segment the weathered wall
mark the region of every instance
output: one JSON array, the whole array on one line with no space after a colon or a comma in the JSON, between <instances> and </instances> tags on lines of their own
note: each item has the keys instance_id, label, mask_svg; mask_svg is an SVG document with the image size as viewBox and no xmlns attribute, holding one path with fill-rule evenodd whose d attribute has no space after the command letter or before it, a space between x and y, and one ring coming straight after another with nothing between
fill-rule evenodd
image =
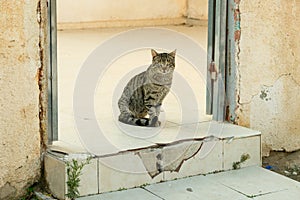
<instances>
[{"instance_id":1,"label":"weathered wall","mask_svg":"<svg viewBox=\"0 0 300 200\"><path fill-rule=\"evenodd\" d=\"M113 0L115 1L107 0L76 0L76 3L72 0L64 0L62 1L57 1L58 25L59 29L78 28L108 27L115 26L138 26L153 25L176 24L180 24L185 22L185 17L196 19L207 20L208 0L132 0Z\"/></svg>"},{"instance_id":2,"label":"weathered wall","mask_svg":"<svg viewBox=\"0 0 300 200\"><path fill-rule=\"evenodd\" d=\"M72 0L66 0L62 1L57 1L58 17L59 27L67 28L71 25L76 28L79 21L83 27L98 26L115 26L140 25L139 21L143 20L142 24L146 21L153 20L172 19L174 20L167 20L168 23L175 22L174 19L181 18L186 14L186 0L151 0L153 1L145 0L126 0L128 1L120 0L76 0L76 3ZM158 20L157 23L161 23Z\"/></svg>"},{"instance_id":3,"label":"weathered wall","mask_svg":"<svg viewBox=\"0 0 300 200\"><path fill-rule=\"evenodd\" d=\"M82 22L91 21L124 20L151 19L158 18L171 18L182 17L185 13L186 8L185 1L187 0L151 0L153 1L145 0L112 0L114 1L106 0L76 0L76 3L72 0L66 0L57 2L58 14L58 22Z\"/></svg>"},{"instance_id":4,"label":"weathered wall","mask_svg":"<svg viewBox=\"0 0 300 200\"><path fill-rule=\"evenodd\" d=\"M189 18L203 20L208 20L208 0L187 0L187 17Z\"/></svg>"},{"instance_id":5,"label":"weathered wall","mask_svg":"<svg viewBox=\"0 0 300 200\"><path fill-rule=\"evenodd\" d=\"M263 137L263 146L264 154L268 154L269 150L281 150L292 151L300 149L300 44L300 0L240 0L241 24L241 30L240 51L237 58L239 72L238 89L238 101L239 107L237 110L238 124L246 126L262 131Z\"/></svg>"},{"instance_id":6,"label":"weathered wall","mask_svg":"<svg viewBox=\"0 0 300 200\"><path fill-rule=\"evenodd\" d=\"M0 22L1 26L0 37L0 131L0 199L14 199L25 193L25 189L39 179L40 173L41 162L40 158L41 154L41 143L39 112L40 108L39 102L41 97L39 86L39 81L42 75L42 66L41 57L43 53L41 49L42 44L40 40L43 36L38 21L38 13L43 4L39 4L37 0L26 1L12 0L2 0L0 3Z\"/></svg>"}]
</instances>

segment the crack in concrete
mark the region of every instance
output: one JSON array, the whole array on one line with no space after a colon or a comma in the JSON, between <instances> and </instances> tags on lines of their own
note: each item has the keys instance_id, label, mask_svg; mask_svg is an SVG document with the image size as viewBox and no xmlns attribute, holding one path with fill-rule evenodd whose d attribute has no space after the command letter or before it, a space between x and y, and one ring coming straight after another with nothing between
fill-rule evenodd
<instances>
[{"instance_id":1,"label":"crack in concrete","mask_svg":"<svg viewBox=\"0 0 300 200\"><path fill-rule=\"evenodd\" d=\"M285 189L276 191L270 192L268 192L261 194L249 196L246 197L250 198L253 198L263 196L265 196L270 194L274 194L285 191L288 191L288 189Z\"/></svg>"},{"instance_id":2,"label":"crack in concrete","mask_svg":"<svg viewBox=\"0 0 300 200\"><path fill-rule=\"evenodd\" d=\"M226 187L240 194L241 194L246 197L252 199L256 197L264 196L266 195L273 194L284 191L287 191L287 189L280 190L276 191L266 192L261 194L257 194L249 195L239 190L234 188L234 187L229 186L223 183L219 183L222 185L225 187Z\"/></svg>"},{"instance_id":3,"label":"crack in concrete","mask_svg":"<svg viewBox=\"0 0 300 200\"><path fill-rule=\"evenodd\" d=\"M138 155L142 161L149 175L153 178L162 173L167 171L172 172L179 172L184 162L192 158L199 153L204 142L195 140L191 143L178 143L171 145L166 145L161 147L161 146L155 149L147 149L137 152L137 156Z\"/></svg>"},{"instance_id":4,"label":"crack in concrete","mask_svg":"<svg viewBox=\"0 0 300 200\"><path fill-rule=\"evenodd\" d=\"M142 187L142 189L146 191L147 192L148 192L157 197L160 199L164 200L166 200L155 193L150 190L146 189L148 188Z\"/></svg>"}]
</instances>

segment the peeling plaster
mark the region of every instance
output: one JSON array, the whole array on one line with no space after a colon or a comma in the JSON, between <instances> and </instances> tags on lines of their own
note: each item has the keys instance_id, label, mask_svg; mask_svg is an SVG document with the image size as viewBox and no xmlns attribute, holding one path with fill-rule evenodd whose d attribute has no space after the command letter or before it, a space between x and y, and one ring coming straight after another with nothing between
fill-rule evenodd
<instances>
[{"instance_id":1,"label":"peeling plaster","mask_svg":"<svg viewBox=\"0 0 300 200\"><path fill-rule=\"evenodd\" d=\"M39 180L41 176L41 156L44 142L40 134L40 95L41 91L40 84L45 67L45 52L42 52L43 56L41 59L40 47L45 48L45 40L46 36L45 31L46 16L47 10L45 5L47 1L23 1L11 0L9 1L0 1L0 23L3 29L0 33L0 62L1 66L0 71L0 81L1 85L0 106L1 114L0 126L1 130L0 139L1 142L0 149L1 154L0 159L0 196L7 196L5 193L12 191L13 195L3 199L16 199L25 194L28 187ZM42 89L43 93L48 91ZM43 37L43 43L40 42Z\"/></svg>"},{"instance_id":2,"label":"peeling plaster","mask_svg":"<svg viewBox=\"0 0 300 200\"><path fill-rule=\"evenodd\" d=\"M45 48L47 44L46 40L47 30L46 21L47 17L45 12L47 5L40 0L37 5L37 21L39 25L39 39L38 48L39 54L40 64L39 68L37 72L37 78L40 92L39 97L39 106L40 132L42 153L46 150L48 141L47 132L47 118L48 97L47 92L48 92L47 87L47 68L45 64L47 60L46 59L46 53Z\"/></svg>"},{"instance_id":3,"label":"peeling plaster","mask_svg":"<svg viewBox=\"0 0 300 200\"><path fill-rule=\"evenodd\" d=\"M300 84L295 79L292 75L291 73L286 73L288 74L283 74L278 77L275 81L274 83L270 84L266 85L268 84L261 85L261 89L256 93L252 95L251 96L250 100L248 101L243 102L239 102L239 105L243 106L248 105L252 103L254 98L256 98L258 96L263 100L271 100L270 97L268 98L266 97L271 96L269 94L269 88L275 87L273 86L277 84L276 83L282 80L282 78L287 77L289 77L294 83L300 87Z\"/></svg>"},{"instance_id":4,"label":"peeling plaster","mask_svg":"<svg viewBox=\"0 0 300 200\"><path fill-rule=\"evenodd\" d=\"M239 116L238 118L237 110L239 109L240 105L240 92L241 84L240 61L240 48L241 30L241 21L240 4L240 0L235 0L234 16L235 26L234 38L235 44L235 54L236 72L236 98L237 102L235 110L235 115L233 119L231 116L231 120L234 124L238 124Z\"/></svg>"},{"instance_id":5,"label":"peeling plaster","mask_svg":"<svg viewBox=\"0 0 300 200\"><path fill-rule=\"evenodd\" d=\"M263 89L260 94L259 97L263 100L268 101L272 99L269 97L269 90L267 89Z\"/></svg>"},{"instance_id":6,"label":"peeling plaster","mask_svg":"<svg viewBox=\"0 0 300 200\"><path fill-rule=\"evenodd\" d=\"M235 113L237 117L236 120L237 124L258 130L262 132L263 155L267 155L270 150L277 150L294 151L300 149L300 142L297 136L300 129L300 107L298 102L300 97L300 49L299 45L300 40L299 35L300 29L299 25L300 21L300 13L294 11L300 9L300 1L280 1L264 0L240 1L236 0L240 13L240 29L242 33L240 36L240 40L236 42L237 84L236 82L237 92L236 100L237 104Z\"/></svg>"},{"instance_id":7,"label":"peeling plaster","mask_svg":"<svg viewBox=\"0 0 300 200\"><path fill-rule=\"evenodd\" d=\"M297 110L300 110L300 106L298 102L300 95L300 86L296 84L296 83L290 75L282 76L271 86L262 86L262 90L267 92L268 100L262 99L260 94L256 95L252 100L249 106L251 109L251 113L260 113L259 117L253 114L250 117L250 122L254 128L262 131L263 133L262 137L264 142L263 143L263 149L266 155L269 150L288 151L288 152L297 150L297 146L300 142L299 134L300 114ZM284 94L281 92L284 91Z\"/></svg>"}]
</instances>

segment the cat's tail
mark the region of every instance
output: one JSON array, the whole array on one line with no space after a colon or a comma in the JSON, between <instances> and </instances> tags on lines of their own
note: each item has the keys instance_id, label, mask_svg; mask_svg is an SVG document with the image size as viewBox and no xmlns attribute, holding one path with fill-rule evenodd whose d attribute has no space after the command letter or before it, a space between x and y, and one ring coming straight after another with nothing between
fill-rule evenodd
<instances>
[{"instance_id":1,"label":"cat's tail","mask_svg":"<svg viewBox=\"0 0 300 200\"><path fill-rule=\"evenodd\" d=\"M119 109L121 113L119 116L119 121L126 124L138 126L154 126L155 124L158 120L158 118L150 120L151 119L145 118L138 118L133 115L132 114L128 108L128 99L124 92L118 102Z\"/></svg>"},{"instance_id":2,"label":"cat's tail","mask_svg":"<svg viewBox=\"0 0 300 200\"><path fill-rule=\"evenodd\" d=\"M119 121L126 124L138 126L143 126L154 127L155 123L159 120L158 119L156 116L154 120L153 118L150 123L150 120L147 118L136 118L129 114L124 114L124 113L119 115Z\"/></svg>"},{"instance_id":3,"label":"cat's tail","mask_svg":"<svg viewBox=\"0 0 300 200\"><path fill-rule=\"evenodd\" d=\"M148 126L149 124L149 119L145 118L136 118L129 114L121 113L119 116L119 121L126 124L138 126Z\"/></svg>"}]
</instances>

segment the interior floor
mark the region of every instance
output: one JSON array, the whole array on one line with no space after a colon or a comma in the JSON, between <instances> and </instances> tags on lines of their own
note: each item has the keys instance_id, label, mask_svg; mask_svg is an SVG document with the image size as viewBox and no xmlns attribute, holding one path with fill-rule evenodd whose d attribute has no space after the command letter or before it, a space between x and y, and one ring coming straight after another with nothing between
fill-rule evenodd
<instances>
[{"instance_id":1,"label":"interior floor","mask_svg":"<svg viewBox=\"0 0 300 200\"><path fill-rule=\"evenodd\" d=\"M71 151L80 152L86 151L100 155L149 146L159 143L168 143L181 139L207 134L207 129L210 125L211 116L205 115L206 93L206 62L207 26L193 26L181 25L179 26L172 26L156 27L148 30L152 31L156 29L163 32L148 40L155 40L162 43L168 40L169 30L178 36L178 45L176 38L169 41L177 49L176 66L176 75L173 80L172 88L163 103L160 119L162 123L160 128L144 128L125 125L118 122L118 109L117 102L123 89L130 78L139 72L144 70L151 64L151 48L155 48L158 52L175 50L173 49L166 49L157 45L152 46L129 47L136 40L122 40L119 47L114 42L113 46L108 46L116 38L121 37L129 31L144 30L144 28L114 28L58 31L58 102L59 106L58 135L59 140L54 142L54 146L63 146ZM109 48L122 48L125 44L130 48L127 52L116 56L105 68L98 77L97 85L93 95L94 110L93 117L82 116L73 111L76 101L74 94L79 77L89 61L95 55L99 57L99 63L103 57L109 57ZM90 120L97 124L98 130L92 126L78 126L79 122L85 123ZM183 36L197 47L187 47L185 43L179 40ZM192 58L192 54L199 55L199 62L195 64ZM144 41L147 41L149 36L145 35ZM85 106L90 107L89 100ZM85 84L88 86L88 77ZM83 99L88 97L82 94ZM101 62L98 67L103 67Z\"/></svg>"}]
</instances>

